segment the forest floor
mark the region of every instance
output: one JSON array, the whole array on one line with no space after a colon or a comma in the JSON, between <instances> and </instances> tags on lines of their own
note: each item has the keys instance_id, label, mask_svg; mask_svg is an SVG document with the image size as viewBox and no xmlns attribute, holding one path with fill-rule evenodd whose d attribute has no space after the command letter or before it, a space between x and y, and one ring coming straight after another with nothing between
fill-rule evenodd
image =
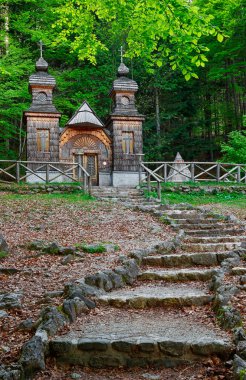
<instances>
[{"instance_id":1,"label":"forest floor","mask_svg":"<svg viewBox=\"0 0 246 380\"><path fill-rule=\"evenodd\" d=\"M41 309L48 305L60 305L63 301L58 297L50 299L46 292L62 290L66 282L70 282L104 269L108 269L117 266L120 255L126 255L132 250L138 248L144 248L175 236L170 227L162 223L152 215L128 209L118 204L101 202L85 199L78 195L47 195L12 195L4 192L0 196L0 231L5 238L10 248L10 254L5 258L0 260L0 267L13 268L19 271L12 275L0 274L1 292L17 292L21 293L22 307L8 311L9 317L0 321L0 362L9 363L18 360L21 346L32 336L32 332L22 331L19 327L20 323L28 318L37 319ZM213 358L203 363L176 369L124 369L101 370L83 369L75 367L71 368L58 368L52 360L47 360L47 370L36 376L36 380L49 380L70 379L72 373L80 374L82 380L99 380L114 379L127 380L150 379L156 380L187 379L208 379L215 380L231 378L230 372L222 363L214 362ZM92 254L88 253L81 257L76 258L66 265L61 264L62 257L55 255L41 255L27 248L29 243L36 240L42 240L46 242L56 242L62 246L73 246L79 243L102 243L117 246L117 250L111 252ZM205 206L225 214L232 213L242 220L246 220L246 207L233 205L228 208L226 204L210 205Z\"/></svg>"}]
</instances>

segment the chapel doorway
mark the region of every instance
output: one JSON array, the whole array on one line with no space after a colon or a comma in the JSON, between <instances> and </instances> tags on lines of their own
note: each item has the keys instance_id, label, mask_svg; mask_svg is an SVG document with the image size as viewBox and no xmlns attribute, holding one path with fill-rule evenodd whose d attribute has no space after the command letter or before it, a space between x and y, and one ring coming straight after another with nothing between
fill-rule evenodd
<instances>
[{"instance_id":1,"label":"chapel doorway","mask_svg":"<svg viewBox=\"0 0 246 380\"><path fill-rule=\"evenodd\" d=\"M91 181L93 186L98 186L99 182L98 160L98 154L92 153L76 154L75 152L74 157L74 162L79 163L81 164L90 175L91 177Z\"/></svg>"}]
</instances>

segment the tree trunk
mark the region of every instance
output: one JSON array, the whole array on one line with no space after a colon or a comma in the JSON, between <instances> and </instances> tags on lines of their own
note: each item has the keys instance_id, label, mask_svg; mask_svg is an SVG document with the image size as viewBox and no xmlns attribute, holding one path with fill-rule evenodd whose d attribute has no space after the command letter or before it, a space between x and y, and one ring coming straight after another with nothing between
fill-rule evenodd
<instances>
[{"instance_id":1,"label":"tree trunk","mask_svg":"<svg viewBox=\"0 0 246 380\"><path fill-rule=\"evenodd\" d=\"M155 100L156 116L156 131L158 136L160 136L160 114L159 97L159 92L157 87L155 87Z\"/></svg>"},{"instance_id":2,"label":"tree trunk","mask_svg":"<svg viewBox=\"0 0 246 380\"><path fill-rule=\"evenodd\" d=\"M1 15L3 20L4 34L4 54L6 54L6 56L9 52L9 7L7 4L3 4L0 9L1 11Z\"/></svg>"}]
</instances>

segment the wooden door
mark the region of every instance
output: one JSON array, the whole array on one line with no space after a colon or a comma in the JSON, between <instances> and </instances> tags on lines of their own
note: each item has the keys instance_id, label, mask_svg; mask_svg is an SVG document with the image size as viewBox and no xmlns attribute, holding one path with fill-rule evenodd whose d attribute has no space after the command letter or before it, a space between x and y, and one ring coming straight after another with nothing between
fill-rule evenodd
<instances>
[{"instance_id":1,"label":"wooden door","mask_svg":"<svg viewBox=\"0 0 246 380\"><path fill-rule=\"evenodd\" d=\"M84 159L83 161L84 167L89 174L91 175L92 185L96 186L97 184L98 186L98 155L96 154L84 154Z\"/></svg>"}]
</instances>

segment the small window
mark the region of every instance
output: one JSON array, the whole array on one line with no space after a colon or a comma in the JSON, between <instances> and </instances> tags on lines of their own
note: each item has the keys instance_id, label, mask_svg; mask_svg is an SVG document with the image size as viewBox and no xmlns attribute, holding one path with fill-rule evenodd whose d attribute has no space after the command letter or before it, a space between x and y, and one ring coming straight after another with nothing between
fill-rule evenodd
<instances>
[{"instance_id":1,"label":"small window","mask_svg":"<svg viewBox=\"0 0 246 380\"><path fill-rule=\"evenodd\" d=\"M44 92L39 92L36 96L36 101L42 103L46 102L47 98L47 94Z\"/></svg>"},{"instance_id":2,"label":"small window","mask_svg":"<svg viewBox=\"0 0 246 380\"><path fill-rule=\"evenodd\" d=\"M37 132L37 151L40 152L49 152L50 150L50 131L47 129L38 129Z\"/></svg>"},{"instance_id":3,"label":"small window","mask_svg":"<svg viewBox=\"0 0 246 380\"><path fill-rule=\"evenodd\" d=\"M123 153L128 154L133 154L134 152L134 136L133 132L122 132L122 145Z\"/></svg>"}]
</instances>

